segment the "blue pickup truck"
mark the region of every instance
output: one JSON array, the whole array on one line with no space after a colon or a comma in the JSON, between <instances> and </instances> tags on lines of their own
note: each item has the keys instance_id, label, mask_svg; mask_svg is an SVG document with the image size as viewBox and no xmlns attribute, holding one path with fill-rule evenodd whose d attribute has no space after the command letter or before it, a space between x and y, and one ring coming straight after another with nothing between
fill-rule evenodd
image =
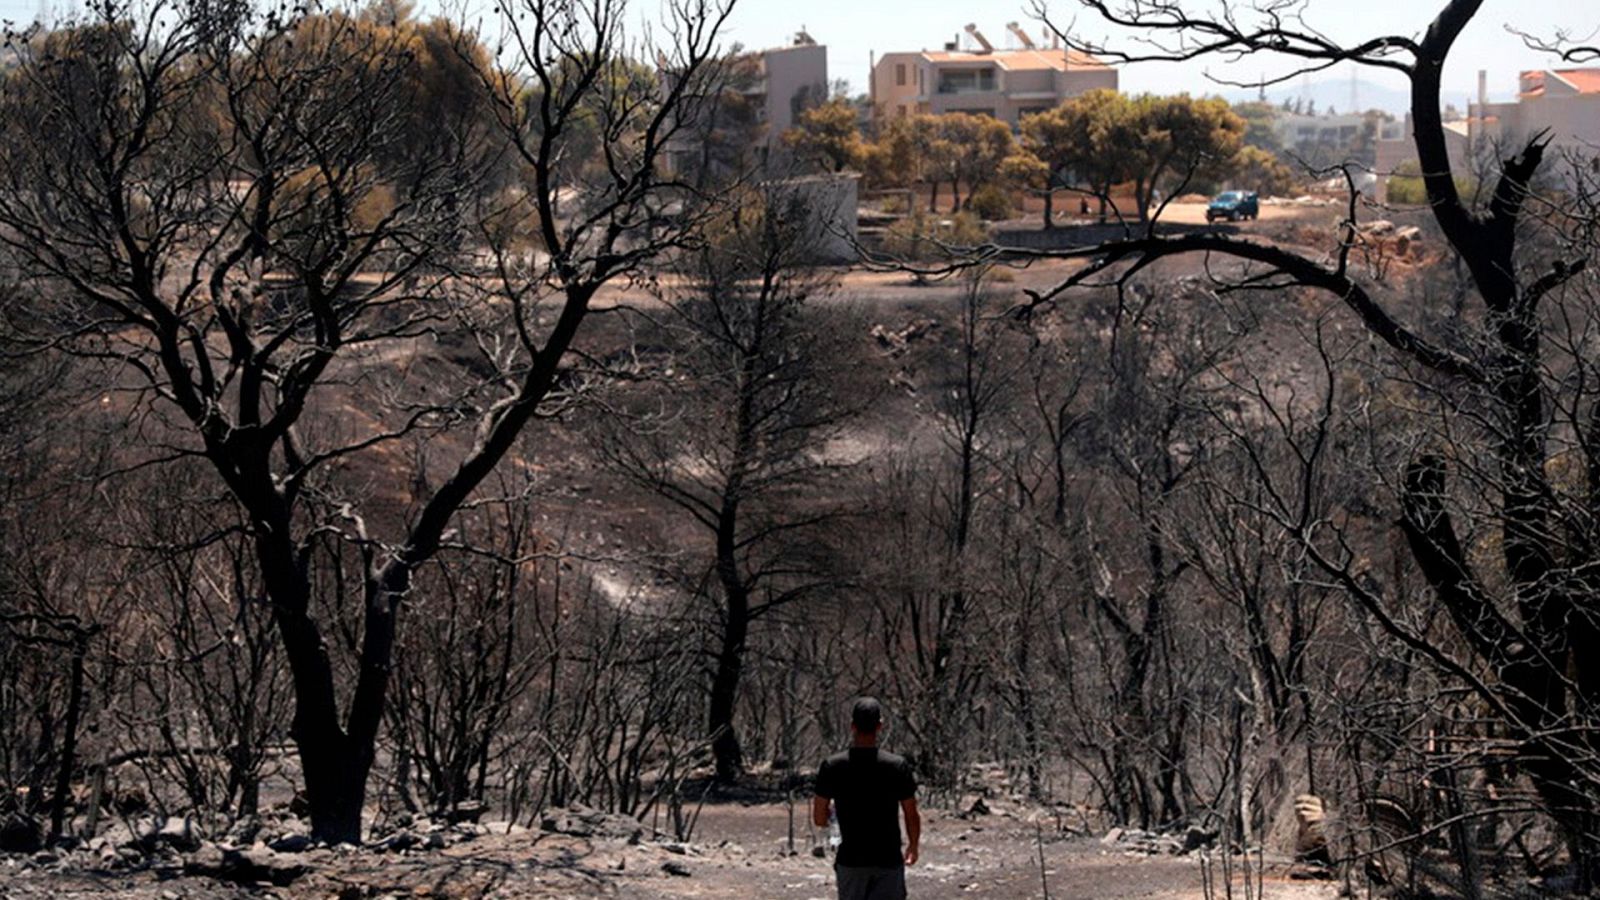
<instances>
[{"instance_id":1,"label":"blue pickup truck","mask_svg":"<svg viewBox=\"0 0 1600 900\"><path fill-rule=\"evenodd\" d=\"M1259 201L1256 192L1227 191L1212 199L1207 207L1206 218L1208 223L1220 219L1235 221L1243 219L1256 219L1259 215Z\"/></svg>"}]
</instances>

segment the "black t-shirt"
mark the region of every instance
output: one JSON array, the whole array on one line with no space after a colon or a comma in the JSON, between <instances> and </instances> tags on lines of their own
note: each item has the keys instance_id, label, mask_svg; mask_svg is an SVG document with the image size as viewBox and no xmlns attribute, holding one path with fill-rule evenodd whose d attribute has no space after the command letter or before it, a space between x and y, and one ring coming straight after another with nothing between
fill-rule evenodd
<instances>
[{"instance_id":1,"label":"black t-shirt","mask_svg":"<svg viewBox=\"0 0 1600 900\"><path fill-rule=\"evenodd\" d=\"M835 862L840 866L891 867L903 866L898 810L901 802L915 795L916 783L909 764L903 757L872 747L855 747L830 757L819 766L814 793L834 802L841 834L841 842Z\"/></svg>"}]
</instances>

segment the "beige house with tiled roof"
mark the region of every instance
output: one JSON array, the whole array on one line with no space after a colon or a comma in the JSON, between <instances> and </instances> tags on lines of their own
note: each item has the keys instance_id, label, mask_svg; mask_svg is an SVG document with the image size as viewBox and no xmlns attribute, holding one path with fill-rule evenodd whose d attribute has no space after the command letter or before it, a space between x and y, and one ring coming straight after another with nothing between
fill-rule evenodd
<instances>
[{"instance_id":1,"label":"beige house with tiled roof","mask_svg":"<svg viewBox=\"0 0 1600 900\"><path fill-rule=\"evenodd\" d=\"M1497 161L1520 151L1528 139L1541 132L1547 132L1550 142L1544 173L1563 182L1573 176L1571 160L1600 172L1600 67L1526 71L1519 74L1519 92L1514 102L1487 103L1486 73L1479 72L1479 102L1471 103L1466 118L1443 124L1453 171L1467 176L1494 171ZM1382 200L1388 177L1401 167L1417 160L1409 119L1403 135L1397 139L1377 142L1377 170Z\"/></svg>"},{"instance_id":2,"label":"beige house with tiled roof","mask_svg":"<svg viewBox=\"0 0 1600 900\"><path fill-rule=\"evenodd\" d=\"M1592 158L1600 155L1600 68L1574 68L1522 72L1519 77L1519 93L1516 102L1474 104L1468 116L1474 144L1480 140L1492 144L1521 142L1541 131L1549 130L1553 149Z\"/></svg>"},{"instance_id":3,"label":"beige house with tiled roof","mask_svg":"<svg viewBox=\"0 0 1600 900\"><path fill-rule=\"evenodd\" d=\"M946 50L886 53L876 61L871 74L870 93L876 117L892 118L920 113L941 114L956 111L989 115L1016 126L1022 116L1051 108L1068 99L1096 89L1118 87L1118 71L1093 57L1070 49L1038 47L1017 28L1012 32L1026 45L1018 49L996 49L971 25L966 30L975 40L976 48L964 51L948 44Z\"/></svg>"}]
</instances>

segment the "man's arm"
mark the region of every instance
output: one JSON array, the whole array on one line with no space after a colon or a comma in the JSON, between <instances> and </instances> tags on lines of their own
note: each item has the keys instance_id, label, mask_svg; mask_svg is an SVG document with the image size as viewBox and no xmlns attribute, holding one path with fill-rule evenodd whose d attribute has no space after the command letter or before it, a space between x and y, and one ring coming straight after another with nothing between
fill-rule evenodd
<instances>
[{"instance_id":1,"label":"man's arm","mask_svg":"<svg viewBox=\"0 0 1600 900\"><path fill-rule=\"evenodd\" d=\"M918 860L921 829L921 821L917 803L914 796L901 801L902 812L905 820L907 839L907 844L904 854L904 861L907 866L915 865Z\"/></svg>"},{"instance_id":2,"label":"man's arm","mask_svg":"<svg viewBox=\"0 0 1600 900\"><path fill-rule=\"evenodd\" d=\"M812 820L814 825L819 828L826 828L829 823L830 799L819 795L813 797L812 810Z\"/></svg>"}]
</instances>

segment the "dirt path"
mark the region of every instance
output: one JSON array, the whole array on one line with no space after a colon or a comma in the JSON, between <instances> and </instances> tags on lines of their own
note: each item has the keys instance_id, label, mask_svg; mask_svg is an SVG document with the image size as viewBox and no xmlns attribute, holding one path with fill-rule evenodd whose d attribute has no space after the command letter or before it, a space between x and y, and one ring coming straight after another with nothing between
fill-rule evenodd
<instances>
[{"instance_id":1,"label":"dirt path","mask_svg":"<svg viewBox=\"0 0 1600 900\"><path fill-rule=\"evenodd\" d=\"M1235 223L1244 231L1258 230L1264 223L1278 223L1299 220L1325 218L1332 214L1328 206L1302 206L1290 204L1270 204L1264 203L1260 205L1259 218L1256 222ZM1197 225L1206 223L1207 204L1175 201L1167 206L1161 216L1162 221L1177 224Z\"/></svg>"},{"instance_id":2,"label":"dirt path","mask_svg":"<svg viewBox=\"0 0 1600 900\"><path fill-rule=\"evenodd\" d=\"M831 864L808 853L809 839L803 823L797 821L799 856L787 857L787 817L783 806L727 806L706 810L696 839L707 848L702 855L683 858L691 876L620 883L620 896L629 900L661 898L833 900ZM1045 897L1039 862L1039 833L1027 819L1002 812L966 820L932 810L926 813L922 860L907 872L908 894L914 900L955 900L960 897L1023 900ZM1135 854L1092 838L1044 834L1043 849L1050 900L1089 900L1093 898L1157 898L1161 900L1199 900L1203 895L1197 858ZM1325 900L1337 894L1331 885L1287 881L1286 872L1270 875L1267 896L1276 900Z\"/></svg>"}]
</instances>

